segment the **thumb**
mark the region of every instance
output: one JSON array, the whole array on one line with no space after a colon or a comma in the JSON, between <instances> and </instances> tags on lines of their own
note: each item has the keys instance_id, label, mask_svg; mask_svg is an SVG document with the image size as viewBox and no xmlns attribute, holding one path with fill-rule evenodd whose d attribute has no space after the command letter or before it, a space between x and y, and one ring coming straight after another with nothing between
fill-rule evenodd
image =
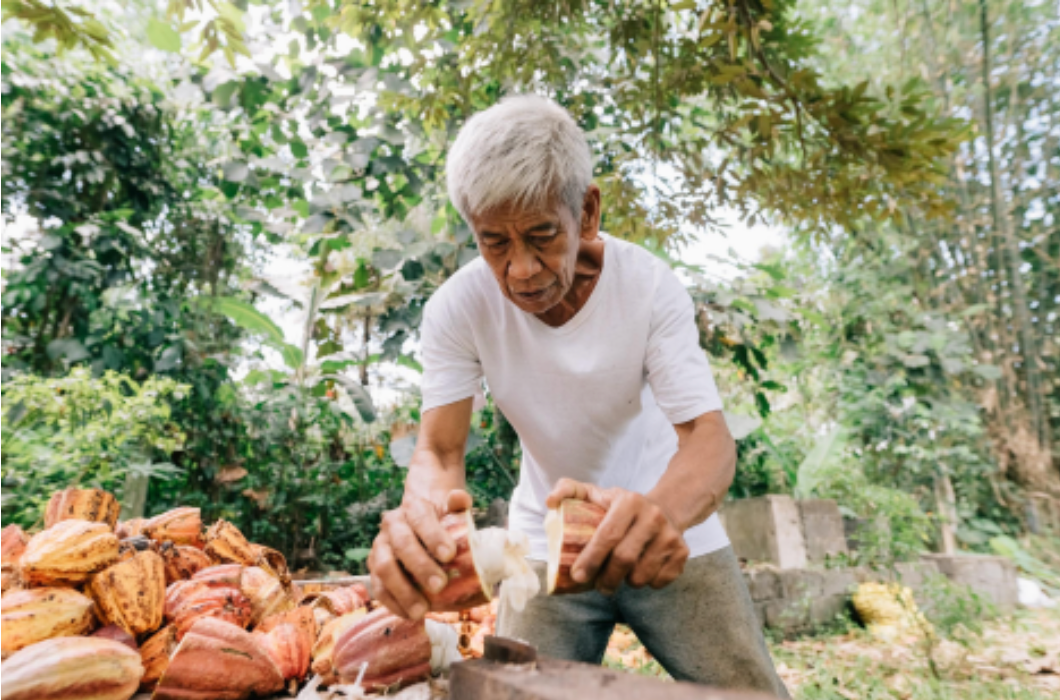
<instances>
[{"instance_id":1,"label":"thumb","mask_svg":"<svg viewBox=\"0 0 1060 700\"><path fill-rule=\"evenodd\" d=\"M446 501L446 512L451 513L464 511L470 509L473 504L473 499L465 490L459 489L453 489L448 493Z\"/></svg>"}]
</instances>

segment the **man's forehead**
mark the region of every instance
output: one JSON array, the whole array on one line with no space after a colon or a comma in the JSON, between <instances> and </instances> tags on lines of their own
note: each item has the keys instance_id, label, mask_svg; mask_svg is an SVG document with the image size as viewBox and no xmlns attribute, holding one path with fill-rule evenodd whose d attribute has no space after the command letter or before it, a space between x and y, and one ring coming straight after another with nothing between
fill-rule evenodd
<instances>
[{"instance_id":1,"label":"man's forehead","mask_svg":"<svg viewBox=\"0 0 1060 700\"><path fill-rule=\"evenodd\" d=\"M566 207L557 203L552 205L527 207L516 204L508 204L493 208L480 214L472 215L472 223L474 228L479 231L514 226L520 230L529 229L548 224L556 225L560 223L562 217L566 212Z\"/></svg>"}]
</instances>

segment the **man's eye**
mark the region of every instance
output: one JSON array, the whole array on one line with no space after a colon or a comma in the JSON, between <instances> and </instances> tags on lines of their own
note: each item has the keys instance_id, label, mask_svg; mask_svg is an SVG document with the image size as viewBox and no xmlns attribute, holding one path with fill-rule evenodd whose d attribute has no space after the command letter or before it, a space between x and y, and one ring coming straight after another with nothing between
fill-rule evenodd
<instances>
[{"instance_id":1,"label":"man's eye","mask_svg":"<svg viewBox=\"0 0 1060 700\"><path fill-rule=\"evenodd\" d=\"M501 239L497 240L487 241L486 244L490 249L497 250L502 250L508 244L508 240Z\"/></svg>"},{"instance_id":2,"label":"man's eye","mask_svg":"<svg viewBox=\"0 0 1060 700\"><path fill-rule=\"evenodd\" d=\"M557 233L555 232L548 235L533 236L530 240L531 240L532 244L539 247L550 243L556 239Z\"/></svg>"}]
</instances>

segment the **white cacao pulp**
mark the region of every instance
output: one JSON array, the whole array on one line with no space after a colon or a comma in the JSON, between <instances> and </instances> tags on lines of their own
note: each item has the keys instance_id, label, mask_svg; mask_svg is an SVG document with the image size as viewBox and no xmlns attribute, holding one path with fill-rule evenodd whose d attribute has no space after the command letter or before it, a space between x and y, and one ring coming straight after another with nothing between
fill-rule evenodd
<instances>
[{"instance_id":1,"label":"white cacao pulp","mask_svg":"<svg viewBox=\"0 0 1060 700\"><path fill-rule=\"evenodd\" d=\"M528 601L540 592L540 580L528 564L529 544L527 537L522 532L513 532L500 528L486 528L468 534L476 571L484 588L490 592L500 583L502 603L508 605L517 611L522 611Z\"/></svg>"},{"instance_id":2,"label":"white cacao pulp","mask_svg":"<svg viewBox=\"0 0 1060 700\"><path fill-rule=\"evenodd\" d=\"M447 670L452 663L462 658L458 648L459 642L459 637L455 629L448 624L430 619L425 619L426 630L431 643L431 652L430 665L432 674L436 675Z\"/></svg>"}]
</instances>

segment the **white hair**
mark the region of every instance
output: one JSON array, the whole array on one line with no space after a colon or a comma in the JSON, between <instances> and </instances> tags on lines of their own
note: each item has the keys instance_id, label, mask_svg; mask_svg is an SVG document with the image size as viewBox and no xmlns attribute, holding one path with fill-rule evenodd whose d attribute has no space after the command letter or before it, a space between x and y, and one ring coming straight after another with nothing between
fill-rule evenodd
<instances>
[{"instance_id":1,"label":"white hair","mask_svg":"<svg viewBox=\"0 0 1060 700\"><path fill-rule=\"evenodd\" d=\"M449 196L466 221L470 222L469 215L483 213L504 204L534 208L547 206L555 197L568 206L575 217L580 219L585 194L591 182L593 167L591 152L584 134L567 111L551 100L533 95L509 97L470 118L462 128L448 154L447 177Z\"/></svg>"}]
</instances>

